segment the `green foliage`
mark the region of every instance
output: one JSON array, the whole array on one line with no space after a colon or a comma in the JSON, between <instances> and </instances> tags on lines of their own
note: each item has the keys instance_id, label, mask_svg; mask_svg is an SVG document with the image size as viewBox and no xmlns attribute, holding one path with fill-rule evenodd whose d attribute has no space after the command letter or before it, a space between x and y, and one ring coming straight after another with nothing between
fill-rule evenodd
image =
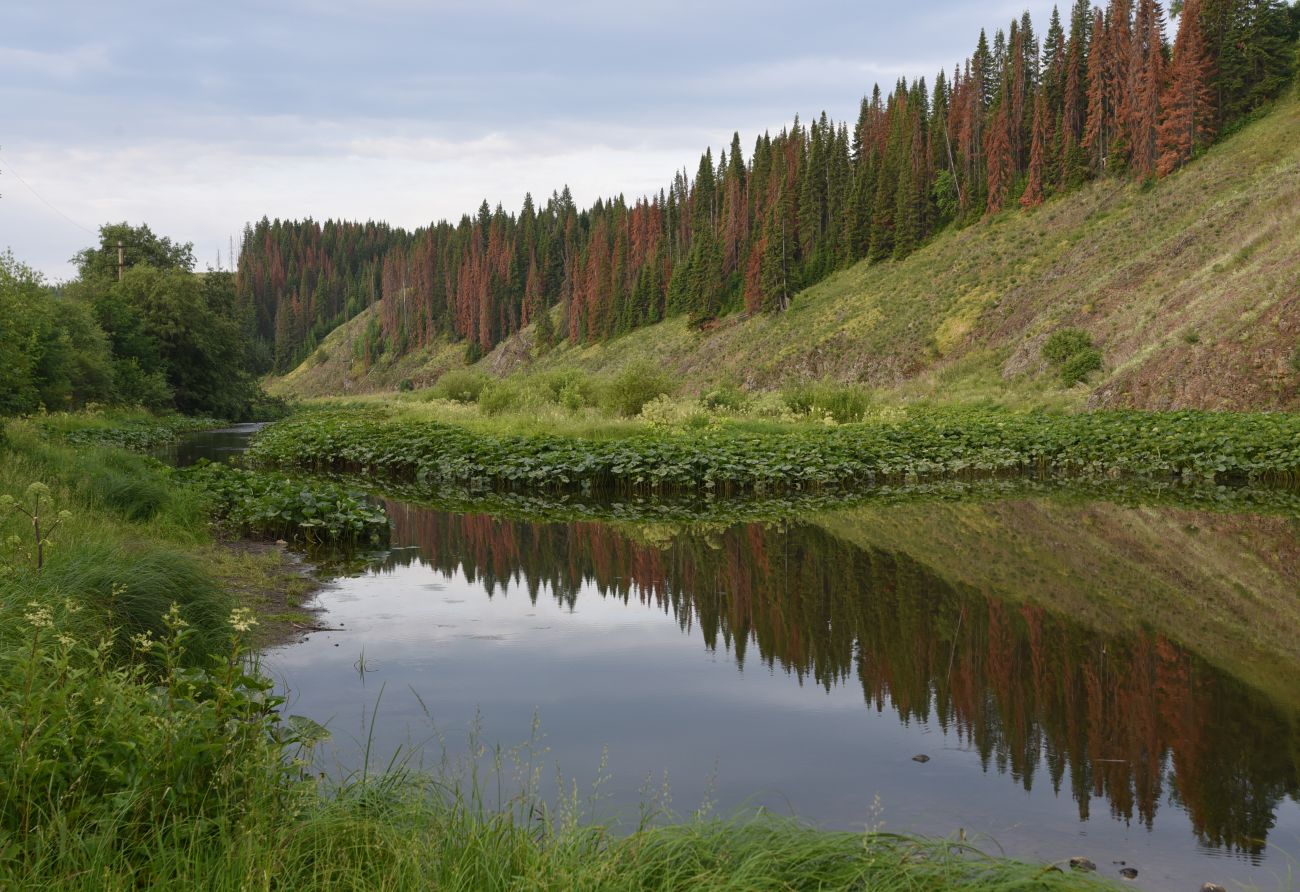
<instances>
[{"instance_id":1,"label":"green foliage","mask_svg":"<svg viewBox=\"0 0 1300 892\"><path fill-rule=\"evenodd\" d=\"M1042 348L1042 357L1056 366L1060 366L1077 353L1093 347L1092 339L1087 333L1077 329L1067 328L1056 331L1047 339Z\"/></svg>"},{"instance_id":2,"label":"green foliage","mask_svg":"<svg viewBox=\"0 0 1300 892\"><path fill-rule=\"evenodd\" d=\"M722 410L734 412L740 411L748 404L748 398L744 391L732 383L727 383L704 394L701 401L704 406L711 410Z\"/></svg>"},{"instance_id":3,"label":"green foliage","mask_svg":"<svg viewBox=\"0 0 1300 892\"><path fill-rule=\"evenodd\" d=\"M596 406L600 398L600 388L597 382L584 372L576 369L565 369L541 374L536 377L537 382L548 396L549 401L571 410Z\"/></svg>"},{"instance_id":4,"label":"green foliage","mask_svg":"<svg viewBox=\"0 0 1300 892\"><path fill-rule=\"evenodd\" d=\"M1002 410L910 410L889 421L828 427L811 425L786 432L756 433L725 429L676 432L669 437L648 431L605 440L533 435L491 435L439 423L369 420L335 413L275 424L258 434L249 453L254 460L287 466L354 471L429 484L458 482L514 488L632 492L767 490L864 486L902 479L1033 471L1091 475L1126 474L1156 479L1186 477L1226 480L1294 476L1300 468L1300 416L1279 414L1105 412L1073 415L1040 412L1017 414Z\"/></svg>"},{"instance_id":5,"label":"green foliage","mask_svg":"<svg viewBox=\"0 0 1300 892\"><path fill-rule=\"evenodd\" d=\"M1093 345L1091 339L1087 333L1077 329L1066 328L1054 332L1043 345L1042 356L1057 369L1062 386L1071 387L1085 380L1089 374L1102 368L1102 355Z\"/></svg>"},{"instance_id":6,"label":"green foliage","mask_svg":"<svg viewBox=\"0 0 1300 892\"><path fill-rule=\"evenodd\" d=\"M76 300L61 298L45 285L40 275L16 260L10 252L0 253L0 416L35 412L43 407L52 410L78 407L90 401L104 401L113 395L113 381L108 344L87 307Z\"/></svg>"},{"instance_id":7,"label":"green foliage","mask_svg":"<svg viewBox=\"0 0 1300 892\"><path fill-rule=\"evenodd\" d=\"M218 272L194 275L188 245L178 246L152 235L146 226L134 231L124 225L103 228L114 233L112 249L86 250L77 256L82 278L58 290L47 287L39 276L7 254L0 255L0 415L78 408L91 403L139 406L149 409L215 414L235 420L251 420L265 398L251 375L243 309L238 305L233 274ZM120 282L117 274L116 237L126 239L132 257Z\"/></svg>"},{"instance_id":8,"label":"green foliage","mask_svg":"<svg viewBox=\"0 0 1300 892\"><path fill-rule=\"evenodd\" d=\"M483 386L478 398L479 409L482 413L489 416L498 415L517 409L526 401L528 394L518 381L497 379L490 381Z\"/></svg>"},{"instance_id":9,"label":"green foliage","mask_svg":"<svg viewBox=\"0 0 1300 892\"><path fill-rule=\"evenodd\" d=\"M89 500L130 521L141 522L153 519L167 504L169 491L160 474L148 472L147 463L153 460L124 453L100 453L78 460L73 471L80 476L79 493Z\"/></svg>"},{"instance_id":10,"label":"green foliage","mask_svg":"<svg viewBox=\"0 0 1300 892\"><path fill-rule=\"evenodd\" d=\"M386 543L389 531L388 518L382 507L368 503L364 496L336 484L318 480L296 480L277 474L237 468L225 464L202 461L178 472L182 480L200 489L210 497L217 516L231 528L243 534L303 541L311 545L353 546Z\"/></svg>"},{"instance_id":11,"label":"green foliage","mask_svg":"<svg viewBox=\"0 0 1300 892\"><path fill-rule=\"evenodd\" d=\"M434 398L446 399L464 403L476 403L489 379L484 373L473 370L454 369L442 374L428 394Z\"/></svg>"},{"instance_id":12,"label":"green foliage","mask_svg":"<svg viewBox=\"0 0 1300 892\"><path fill-rule=\"evenodd\" d=\"M1059 374L1063 386L1070 387L1083 381L1093 372L1102 369L1102 360L1101 353L1094 348L1090 347L1078 351L1069 357L1061 366Z\"/></svg>"},{"instance_id":13,"label":"green foliage","mask_svg":"<svg viewBox=\"0 0 1300 892\"><path fill-rule=\"evenodd\" d=\"M134 884L167 886L168 855L157 848L158 838L167 833L174 858L240 826L254 809L276 809L285 800L298 769L284 757L306 741L290 722L281 722L272 683L250 659L245 633L256 622L243 610L221 617L221 646L204 641L175 605L153 618L157 634L104 625L86 598L9 591L0 607L8 631L0 648L0 771L0 834L7 842L0 854L0 884L16 888L69 887L68 854L96 855L100 869L72 871L96 876L79 885L117 887L105 865L118 862Z\"/></svg>"},{"instance_id":14,"label":"green foliage","mask_svg":"<svg viewBox=\"0 0 1300 892\"><path fill-rule=\"evenodd\" d=\"M43 569L47 552L53 543L49 538L57 528L71 518L71 513L65 509L55 512L50 487L44 483L37 481L28 485L21 498L16 499L8 494L0 494L0 525L12 515L22 515L30 528L28 536L11 536L5 544L11 546L18 561L24 561L39 571ZM0 556L0 571L11 569L4 558Z\"/></svg>"},{"instance_id":15,"label":"green foliage","mask_svg":"<svg viewBox=\"0 0 1300 892\"><path fill-rule=\"evenodd\" d=\"M122 244L122 260L124 268L128 270L138 266L148 266L161 270L176 269L191 273L195 264L192 243L174 243L169 238L155 235L146 223L135 228L126 222L115 224L106 224L100 227L100 242L98 247L81 250L74 259L81 279L107 282L117 278L119 266L118 243Z\"/></svg>"},{"instance_id":16,"label":"green foliage","mask_svg":"<svg viewBox=\"0 0 1300 892\"><path fill-rule=\"evenodd\" d=\"M872 395L869 389L854 385L844 385L829 381L796 384L782 391L782 398L788 408L796 414L827 416L839 423L860 422L872 403Z\"/></svg>"},{"instance_id":17,"label":"green foliage","mask_svg":"<svg viewBox=\"0 0 1300 892\"><path fill-rule=\"evenodd\" d=\"M672 394L676 389L671 379L657 368L645 362L636 362L629 365L608 382L604 389L603 402L611 412L627 417L632 417L640 413L645 404L660 396Z\"/></svg>"},{"instance_id":18,"label":"green foliage","mask_svg":"<svg viewBox=\"0 0 1300 892\"><path fill-rule=\"evenodd\" d=\"M223 426L220 420L208 417L189 417L177 415L156 415L146 412L130 412L115 410L110 412L61 413L41 416L36 425L45 436L71 445L113 447L137 451L151 451L173 442L187 432Z\"/></svg>"}]
</instances>

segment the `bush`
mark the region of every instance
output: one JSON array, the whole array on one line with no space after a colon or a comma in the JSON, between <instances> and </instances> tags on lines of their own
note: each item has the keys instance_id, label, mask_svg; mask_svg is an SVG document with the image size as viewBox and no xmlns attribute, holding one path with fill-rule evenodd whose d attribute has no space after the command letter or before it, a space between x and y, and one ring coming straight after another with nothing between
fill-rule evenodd
<instances>
[{"instance_id":1,"label":"bush","mask_svg":"<svg viewBox=\"0 0 1300 892\"><path fill-rule=\"evenodd\" d=\"M448 371L441 376L430 391L431 397L451 400L467 404L476 403L489 380L487 376L480 372L465 369Z\"/></svg>"},{"instance_id":2,"label":"bush","mask_svg":"<svg viewBox=\"0 0 1300 892\"><path fill-rule=\"evenodd\" d=\"M478 402L481 412L487 415L497 415L516 410L530 401L523 385L519 381L505 380L495 380L487 383L480 392Z\"/></svg>"},{"instance_id":3,"label":"bush","mask_svg":"<svg viewBox=\"0 0 1300 892\"><path fill-rule=\"evenodd\" d=\"M599 402L599 388L595 381L585 373L576 369L567 369L543 374L537 378L539 385L548 396L549 400L571 410L594 406Z\"/></svg>"},{"instance_id":4,"label":"bush","mask_svg":"<svg viewBox=\"0 0 1300 892\"><path fill-rule=\"evenodd\" d=\"M871 392L866 388L855 385L840 385L826 380L796 385L782 390L782 397L788 409L795 414L829 416L839 423L859 422L871 405Z\"/></svg>"},{"instance_id":5,"label":"bush","mask_svg":"<svg viewBox=\"0 0 1300 892\"><path fill-rule=\"evenodd\" d=\"M1080 382L1085 380L1089 374L1102 368L1101 353L1094 348L1089 347L1079 351L1065 361L1060 370L1060 377L1064 386L1071 387Z\"/></svg>"},{"instance_id":6,"label":"bush","mask_svg":"<svg viewBox=\"0 0 1300 892\"><path fill-rule=\"evenodd\" d=\"M1089 374L1102 368L1102 355L1093 345L1087 333L1077 329L1061 329L1051 335L1043 345L1042 354L1047 361L1058 369L1058 373L1063 386L1070 387L1086 379Z\"/></svg>"},{"instance_id":7,"label":"bush","mask_svg":"<svg viewBox=\"0 0 1300 892\"><path fill-rule=\"evenodd\" d=\"M639 414L647 403L659 396L672 395L675 388L668 376L646 362L637 362L628 366L607 385L604 396L605 405L612 412L627 417L633 417Z\"/></svg>"},{"instance_id":8,"label":"bush","mask_svg":"<svg viewBox=\"0 0 1300 892\"><path fill-rule=\"evenodd\" d=\"M1089 334L1078 329L1066 328L1054 332L1042 346L1042 357L1055 366L1061 366L1077 353L1094 347Z\"/></svg>"},{"instance_id":9,"label":"bush","mask_svg":"<svg viewBox=\"0 0 1300 892\"><path fill-rule=\"evenodd\" d=\"M708 416L702 405L696 400L676 400L667 396L659 396L645 404L639 416L652 425L658 427L669 427L684 426L694 428L707 426Z\"/></svg>"},{"instance_id":10,"label":"bush","mask_svg":"<svg viewBox=\"0 0 1300 892\"><path fill-rule=\"evenodd\" d=\"M726 384L705 394L702 400L703 405L710 410L723 410L737 412L743 410L748 402L748 397L741 389L733 384Z\"/></svg>"}]
</instances>

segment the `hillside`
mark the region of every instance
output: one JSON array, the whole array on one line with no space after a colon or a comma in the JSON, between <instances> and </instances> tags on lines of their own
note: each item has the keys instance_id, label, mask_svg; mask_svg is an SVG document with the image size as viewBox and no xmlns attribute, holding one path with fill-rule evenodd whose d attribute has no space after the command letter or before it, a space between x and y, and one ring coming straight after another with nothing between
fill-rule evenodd
<instances>
[{"instance_id":1,"label":"hillside","mask_svg":"<svg viewBox=\"0 0 1300 892\"><path fill-rule=\"evenodd\" d=\"M1293 87L1268 115L1210 149L1202 159L1152 186L1107 178L1031 211L1010 210L961 230L944 232L906 260L853 266L798 294L785 314L723 318L710 331L692 331L681 316L592 347L561 345L539 357L532 347L532 327L506 340L477 364L498 376L527 368L574 366L603 373L646 358L680 375L690 390L728 379L752 388L771 388L793 377L865 382L902 396L1007 397L1102 407L1300 409L1300 98ZM278 393L308 396L393 390L404 380L423 387L448 368L463 365L464 347L444 342L362 369L352 345L381 307L375 307L333 332L302 366L270 385ZM1065 395L1039 353L1048 334L1064 326L1085 330L1103 354L1103 370Z\"/></svg>"}]
</instances>

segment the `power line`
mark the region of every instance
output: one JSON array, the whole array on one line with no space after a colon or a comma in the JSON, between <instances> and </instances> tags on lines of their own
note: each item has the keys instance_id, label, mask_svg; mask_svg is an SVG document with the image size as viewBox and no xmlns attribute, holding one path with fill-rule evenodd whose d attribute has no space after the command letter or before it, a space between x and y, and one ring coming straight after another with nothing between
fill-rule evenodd
<instances>
[{"instance_id":1,"label":"power line","mask_svg":"<svg viewBox=\"0 0 1300 892\"><path fill-rule=\"evenodd\" d=\"M55 206L23 179L8 159L0 156L0 161L3 161L9 172L39 200L55 213L74 226L97 237L99 233L82 225Z\"/></svg>"}]
</instances>

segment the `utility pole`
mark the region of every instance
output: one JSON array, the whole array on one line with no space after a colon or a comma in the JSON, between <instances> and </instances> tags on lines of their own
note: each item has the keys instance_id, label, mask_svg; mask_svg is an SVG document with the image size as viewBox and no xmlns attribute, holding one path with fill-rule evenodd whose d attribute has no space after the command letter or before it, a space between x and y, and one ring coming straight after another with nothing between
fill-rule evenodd
<instances>
[{"instance_id":1,"label":"utility pole","mask_svg":"<svg viewBox=\"0 0 1300 892\"><path fill-rule=\"evenodd\" d=\"M118 281L121 282L123 278L124 270L124 245L121 239L117 242L118 262Z\"/></svg>"}]
</instances>

